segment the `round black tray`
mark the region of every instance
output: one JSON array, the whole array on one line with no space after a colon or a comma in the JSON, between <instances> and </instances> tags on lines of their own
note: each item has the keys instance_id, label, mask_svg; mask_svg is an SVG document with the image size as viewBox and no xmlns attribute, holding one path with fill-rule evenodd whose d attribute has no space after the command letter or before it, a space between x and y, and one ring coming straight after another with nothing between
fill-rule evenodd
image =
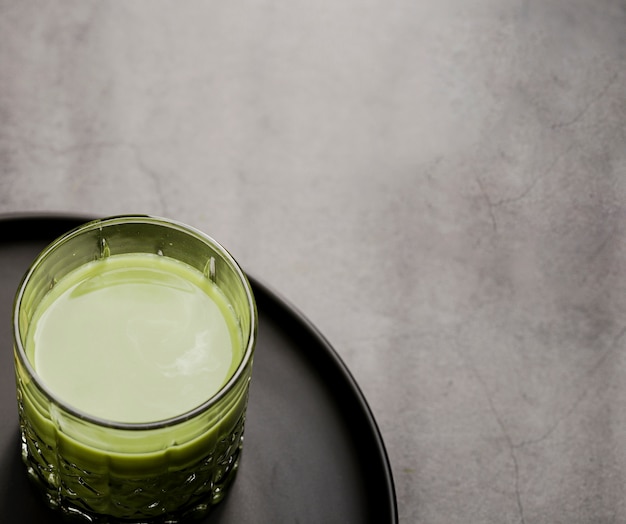
<instances>
[{"instance_id":1,"label":"round black tray","mask_svg":"<svg viewBox=\"0 0 626 524\"><path fill-rule=\"evenodd\" d=\"M259 312L259 332L246 426L246 438L238 475L228 496L202 523L309 524L396 524L398 520L394 483L384 444L368 404L354 379L335 351L310 322L283 299L255 279L251 278ZM21 461L12 355L11 314L13 297L21 277L38 252L55 237L91 218L53 214L19 214L0 217L0 521L27 524L60 523L58 516L43 506L29 484Z\"/></svg>"}]
</instances>

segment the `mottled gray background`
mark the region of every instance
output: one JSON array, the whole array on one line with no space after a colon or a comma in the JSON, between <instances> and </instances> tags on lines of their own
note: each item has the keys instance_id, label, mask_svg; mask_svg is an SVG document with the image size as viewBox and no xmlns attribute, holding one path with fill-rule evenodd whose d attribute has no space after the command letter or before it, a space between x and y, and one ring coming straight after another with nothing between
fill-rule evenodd
<instances>
[{"instance_id":1,"label":"mottled gray background","mask_svg":"<svg viewBox=\"0 0 626 524\"><path fill-rule=\"evenodd\" d=\"M522 523L527 524L626 523L626 2L622 0L410 0L170 1L0 0L0 213L52 211L103 215L140 212L169 216L203 229L227 246L249 272L288 298L322 331L352 371L378 420L393 468L401 523L412 524Z\"/></svg>"}]
</instances>

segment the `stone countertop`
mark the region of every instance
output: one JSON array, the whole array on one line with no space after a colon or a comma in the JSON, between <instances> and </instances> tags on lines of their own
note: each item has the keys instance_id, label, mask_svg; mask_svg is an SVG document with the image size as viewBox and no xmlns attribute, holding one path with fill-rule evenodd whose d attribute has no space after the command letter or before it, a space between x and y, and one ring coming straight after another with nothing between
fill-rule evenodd
<instances>
[{"instance_id":1,"label":"stone countertop","mask_svg":"<svg viewBox=\"0 0 626 524\"><path fill-rule=\"evenodd\" d=\"M496 0L421 2L407 0L244 2L134 0L130 2L0 0L0 213L52 211L102 216L131 212L170 216L202 229L226 245L249 273L280 292L312 321L336 349L360 385L380 427L393 470L401 523L414 524L524 523L531 524L626 523L626 4L621 0Z\"/></svg>"}]
</instances>

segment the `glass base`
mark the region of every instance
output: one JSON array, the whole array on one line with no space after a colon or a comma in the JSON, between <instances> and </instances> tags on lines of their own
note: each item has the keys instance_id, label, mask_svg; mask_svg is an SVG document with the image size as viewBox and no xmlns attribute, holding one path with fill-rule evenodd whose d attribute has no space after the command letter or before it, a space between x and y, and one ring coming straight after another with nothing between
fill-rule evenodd
<instances>
[{"instance_id":1,"label":"glass base","mask_svg":"<svg viewBox=\"0 0 626 524\"><path fill-rule=\"evenodd\" d=\"M100 524L175 524L204 517L224 498L236 475L243 442L244 417L242 417L233 432L221 440L213 451L200 459L193 466L182 469L171 469L157 476L134 478L125 477L117 478L111 473L101 474L85 471L76 465L61 459L51 446L46 446L28 424L21 424L22 455L29 477L43 497L46 504L70 522Z\"/></svg>"}]
</instances>

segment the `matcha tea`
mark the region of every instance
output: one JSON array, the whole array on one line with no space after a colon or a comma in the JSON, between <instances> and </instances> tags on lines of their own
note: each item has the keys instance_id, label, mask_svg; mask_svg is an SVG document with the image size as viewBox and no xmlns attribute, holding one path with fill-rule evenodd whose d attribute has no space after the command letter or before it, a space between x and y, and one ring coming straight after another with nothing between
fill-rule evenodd
<instances>
[{"instance_id":1,"label":"matcha tea","mask_svg":"<svg viewBox=\"0 0 626 524\"><path fill-rule=\"evenodd\" d=\"M176 524L204 516L225 496L237 472L242 446L257 327L257 313L251 286L238 264L222 246L201 232L176 221L144 215L125 215L92 221L72 229L45 247L27 270L15 296L13 315L15 368L22 457L28 476L50 508L85 524L124 523Z\"/></svg>"},{"instance_id":2,"label":"matcha tea","mask_svg":"<svg viewBox=\"0 0 626 524\"><path fill-rule=\"evenodd\" d=\"M199 271L174 259L153 254L133 253L112 256L81 266L60 280L39 304L27 335L26 348L29 359L44 384L63 402L92 416L118 422L152 422L174 417L189 411L211 398L227 381L241 360L241 343L234 315L221 291Z\"/></svg>"}]
</instances>

